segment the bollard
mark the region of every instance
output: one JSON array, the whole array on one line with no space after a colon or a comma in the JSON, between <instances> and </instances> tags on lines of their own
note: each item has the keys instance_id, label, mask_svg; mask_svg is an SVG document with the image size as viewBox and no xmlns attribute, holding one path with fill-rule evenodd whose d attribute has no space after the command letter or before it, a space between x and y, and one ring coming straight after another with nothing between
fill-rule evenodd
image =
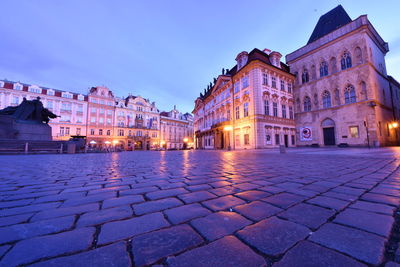
<instances>
[{"instance_id":1,"label":"bollard","mask_svg":"<svg viewBox=\"0 0 400 267\"><path fill-rule=\"evenodd\" d=\"M62 154L63 152L63 144L61 144L59 153Z\"/></svg>"},{"instance_id":2,"label":"bollard","mask_svg":"<svg viewBox=\"0 0 400 267\"><path fill-rule=\"evenodd\" d=\"M280 153L286 153L286 147L284 145L280 145L279 147L280 151Z\"/></svg>"},{"instance_id":3,"label":"bollard","mask_svg":"<svg viewBox=\"0 0 400 267\"><path fill-rule=\"evenodd\" d=\"M25 145L25 154L29 153L28 152L28 142L26 142Z\"/></svg>"}]
</instances>

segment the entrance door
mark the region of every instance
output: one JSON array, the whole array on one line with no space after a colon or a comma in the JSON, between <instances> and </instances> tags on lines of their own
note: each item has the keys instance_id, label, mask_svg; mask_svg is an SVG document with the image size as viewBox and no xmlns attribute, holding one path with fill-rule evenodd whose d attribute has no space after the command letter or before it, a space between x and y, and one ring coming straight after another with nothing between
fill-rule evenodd
<instances>
[{"instance_id":1,"label":"entrance door","mask_svg":"<svg viewBox=\"0 0 400 267\"><path fill-rule=\"evenodd\" d=\"M335 136L334 127L330 127L328 128L323 128L324 141L324 145L328 146L329 145L335 145Z\"/></svg>"},{"instance_id":2,"label":"entrance door","mask_svg":"<svg viewBox=\"0 0 400 267\"><path fill-rule=\"evenodd\" d=\"M288 135L284 135L284 139L285 147L288 147Z\"/></svg>"},{"instance_id":3,"label":"entrance door","mask_svg":"<svg viewBox=\"0 0 400 267\"><path fill-rule=\"evenodd\" d=\"M224 149L224 135L225 134L221 133L221 149Z\"/></svg>"}]
</instances>

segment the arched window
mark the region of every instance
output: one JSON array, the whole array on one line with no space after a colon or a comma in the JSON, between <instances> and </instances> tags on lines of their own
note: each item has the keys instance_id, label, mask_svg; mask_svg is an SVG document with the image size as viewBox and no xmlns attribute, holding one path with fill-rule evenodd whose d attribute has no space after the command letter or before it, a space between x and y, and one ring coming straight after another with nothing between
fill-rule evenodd
<instances>
[{"instance_id":1,"label":"arched window","mask_svg":"<svg viewBox=\"0 0 400 267\"><path fill-rule=\"evenodd\" d=\"M356 96L355 89L352 85L348 85L345 89L344 95L345 97L345 104L354 103L356 102Z\"/></svg>"},{"instance_id":2,"label":"arched window","mask_svg":"<svg viewBox=\"0 0 400 267\"><path fill-rule=\"evenodd\" d=\"M363 80L360 84L361 90L361 94L363 99L366 100L368 99L366 84Z\"/></svg>"},{"instance_id":3,"label":"arched window","mask_svg":"<svg viewBox=\"0 0 400 267\"><path fill-rule=\"evenodd\" d=\"M323 108L327 108L331 107L331 95L329 91L324 91L322 95L322 98Z\"/></svg>"},{"instance_id":4,"label":"arched window","mask_svg":"<svg viewBox=\"0 0 400 267\"><path fill-rule=\"evenodd\" d=\"M342 55L341 62L341 69L344 70L348 68L352 67L352 62L350 54L347 52L346 52Z\"/></svg>"},{"instance_id":5,"label":"arched window","mask_svg":"<svg viewBox=\"0 0 400 267\"><path fill-rule=\"evenodd\" d=\"M363 63L362 56L362 52L360 47L356 47L354 52L355 58L355 62L358 66L358 64L362 64Z\"/></svg>"},{"instance_id":6,"label":"arched window","mask_svg":"<svg viewBox=\"0 0 400 267\"><path fill-rule=\"evenodd\" d=\"M303 84L309 82L309 74L307 69L304 69L302 75L302 82Z\"/></svg>"},{"instance_id":7,"label":"arched window","mask_svg":"<svg viewBox=\"0 0 400 267\"><path fill-rule=\"evenodd\" d=\"M306 96L304 99L304 110L305 112L310 111L311 111L311 101L310 97Z\"/></svg>"},{"instance_id":8,"label":"arched window","mask_svg":"<svg viewBox=\"0 0 400 267\"><path fill-rule=\"evenodd\" d=\"M333 56L330 60L330 66L331 72L332 74L337 72L337 67L336 58L334 57Z\"/></svg>"},{"instance_id":9,"label":"arched window","mask_svg":"<svg viewBox=\"0 0 400 267\"><path fill-rule=\"evenodd\" d=\"M320 77L323 77L328 75L328 65L324 60L322 63L321 61L320 68Z\"/></svg>"}]
</instances>

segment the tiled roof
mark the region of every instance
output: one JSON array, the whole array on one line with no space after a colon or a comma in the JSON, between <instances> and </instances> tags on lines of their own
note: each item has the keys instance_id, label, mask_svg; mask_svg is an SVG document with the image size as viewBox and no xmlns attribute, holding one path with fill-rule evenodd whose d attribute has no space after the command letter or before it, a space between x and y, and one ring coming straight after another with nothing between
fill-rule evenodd
<instances>
[{"instance_id":1,"label":"tiled roof","mask_svg":"<svg viewBox=\"0 0 400 267\"><path fill-rule=\"evenodd\" d=\"M311 35L307 44L309 44L322 37L339 28L352 21L352 20L344 9L341 5L338 5L338 6L328 12L320 17Z\"/></svg>"}]
</instances>

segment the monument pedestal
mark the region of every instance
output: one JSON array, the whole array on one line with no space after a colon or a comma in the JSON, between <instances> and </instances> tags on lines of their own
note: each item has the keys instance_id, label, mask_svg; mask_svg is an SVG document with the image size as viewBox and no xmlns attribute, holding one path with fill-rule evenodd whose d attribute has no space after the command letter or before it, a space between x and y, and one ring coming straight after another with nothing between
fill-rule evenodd
<instances>
[{"instance_id":1,"label":"monument pedestal","mask_svg":"<svg viewBox=\"0 0 400 267\"><path fill-rule=\"evenodd\" d=\"M51 128L48 124L36 123L32 121L27 121L17 120L11 116L4 115L0 115L0 139L21 140L52 141Z\"/></svg>"}]
</instances>

